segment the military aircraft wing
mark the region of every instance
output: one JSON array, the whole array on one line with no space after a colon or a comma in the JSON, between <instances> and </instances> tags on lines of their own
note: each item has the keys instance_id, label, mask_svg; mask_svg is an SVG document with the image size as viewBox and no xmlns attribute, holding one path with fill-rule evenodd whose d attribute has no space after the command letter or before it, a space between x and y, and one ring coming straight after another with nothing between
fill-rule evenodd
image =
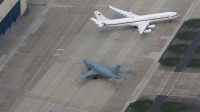
<instances>
[{"instance_id":1,"label":"military aircraft wing","mask_svg":"<svg viewBox=\"0 0 200 112\"><path fill-rule=\"evenodd\" d=\"M99 73L97 73L93 70L91 70L85 73L81 76L76 79L76 81L78 81L86 77L91 76L97 74Z\"/></svg>"},{"instance_id":2,"label":"military aircraft wing","mask_svg":"<svg viewBox=\"0 0 200 112\"><path fill-rule=\"evenodd\" d=\"M126 68L131 67L136 65L134 64L122 64L124 65L119 65L121 69L122 68ZM105 68L110 70L111 71L117 67L115 66L104 66Z\"/></svg>"}]
</instances>

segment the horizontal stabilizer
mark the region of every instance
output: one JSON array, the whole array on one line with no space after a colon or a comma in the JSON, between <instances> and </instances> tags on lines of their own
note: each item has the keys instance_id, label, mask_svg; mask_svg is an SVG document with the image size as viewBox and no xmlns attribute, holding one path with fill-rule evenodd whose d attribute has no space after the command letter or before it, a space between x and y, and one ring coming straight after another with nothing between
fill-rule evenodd
<instances>
[{"instance_id":1,"label":"horizontal stabilizer","mask_svg":"<svg viewBox=\"0 0 200 112\"><path fill-rule=\"evenodd\" d=\"M107 81L111 82L117 80L117 78L116 77L112 77Z\"/></svg>"},{"instance_id":2,"label":"horizontal stabilizer","mask_svg":"<svg viewBox=\"0 0 200 112\"><path fill-rule=\"evenodd\" d=\"M136 65L134 64L124 64L119 66L121 67L119 68L125 68L128 67L126 68L131 67Z\"/></svg>"},{"instance_id":3,"label":"horizontal stabilizer","mask_svg":"<svg viewBox=\"0 0 200 112\"><path fill-rule=\"evenodd\" d=\"M94 18L89 18L93 21L97 24L98 24L98 20Z\"/></svg>"},{"instance_id":4,"label":"horizontal stabilizer","mask_svg":"<svg viewBox=\"0 0 200 112\"><path fill-rule=\"evenodd\" d=\"M99 27L101 27L105 25L105 22L99 22L97 19L93 18L89 18L96 23L96 25L97 23Z\"/></svg>"},{"instance_id":5,"label":"horizontal stabilizer","mask_svg":"<svg viewBox=\"0 0 200 112\"><path fill-rule=\"evenodd\" d=\"M119 77L124 78L132 76L129 74L121 74L123 75L119 75Z\"/></svg>"}]
</instances>

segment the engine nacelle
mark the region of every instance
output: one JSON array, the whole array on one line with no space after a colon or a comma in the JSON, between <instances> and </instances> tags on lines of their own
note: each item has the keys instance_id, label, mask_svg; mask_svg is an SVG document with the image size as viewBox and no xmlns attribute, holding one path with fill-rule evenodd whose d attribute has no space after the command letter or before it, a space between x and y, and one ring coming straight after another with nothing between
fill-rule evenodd
<instances>
[{"instance_id":1,"label":"engine nacelle","mask_svg":"<svg viewBox=\"0 0 200 112\"><path fill-rule=\"evenodd\" d=\"M151 29L147 29L149 30L145 30L144 33L150 33L151 31Z\"/></svg>"},{"instance_id":2,"label":"engine nacelle","mask_svg":"<svg viewBox=\"0 0 200 112\"><path fill-rule=\"evenodd\" d=\"M146 28L155 28L155 27L154 23L153 25L150 25Z\"/></svg>"},{"instance_id":3,"label":"engine nacelle","mask_svg":"<svg viewBox=\"0 0 200 112\"><path fill-rule=\"evenodd\" d=\"M105 22L101 22L103 23L98 23L98 26L101 27L105 25Z\"/></svg>"},{"instance_id":4,"label":"engine nacelle","mask_svg":"<svg viewBox=\"0 0 200 112\"><path fill-rule=\"evenodd\" d=\"M82 70L82 75L83 75L88 72L84 70L83 72Z\"/></svg>"}]
</instances>

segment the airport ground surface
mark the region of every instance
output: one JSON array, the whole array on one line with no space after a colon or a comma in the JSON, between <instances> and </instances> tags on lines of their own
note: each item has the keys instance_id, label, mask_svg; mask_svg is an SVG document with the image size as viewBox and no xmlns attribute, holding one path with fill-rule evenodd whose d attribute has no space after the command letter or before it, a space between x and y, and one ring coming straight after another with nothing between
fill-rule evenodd
<instances>
[{"instance_id":1,"label":"airport ground surface","mask_svg":"<svg viewBox=\"0 0 200 112\"><path fill-rule=\"evenodd\" d=\"M116 112L121 111L127 101L142 80L167 41L177 27L194 0L49 0L28 0L28 7L31 9L27 16L21 18L17 24L6 34L0 42L2 49L0 50L2 62L0 76L0 112L47 112L52 109L56 109L63 112ZM89 19L93 14L93 10L99 10L107 17L112 19L122 17L121 15L109 9L108 4L126 10L130 10L137 14L145 14L169 11L177 11L181 16L171 23L167 21L162 23L157 24L152 33L140 35L137 30L132 31L132 27L104 27L100 28ZM196 86L199 75L198 73L175 73L171 73L170 69L159 67L142 93L139 98L139 94L133 99L141 99L145 97L150 99L155 97L162 88L160 94L167 95L170 90L170 95L176 92L181 96L185 95L177 92L191 92L199 90ZM129 69L120 70L123 73L131 73L131 77L111 83L108 82L107 79L99 77L97 81L90 78L76 82L75 79L81 75L82 71L87 69L83 63L86 57L104 65L114 65L126 63L134 63L137 65ZM174 81L182 85L173 88L171 92L170 88ZM196 98L199 94L185 94ZM179 77L178 81L174 80ZM164 83L165 87L162 89Z\"/></svg>"}]
</instances>

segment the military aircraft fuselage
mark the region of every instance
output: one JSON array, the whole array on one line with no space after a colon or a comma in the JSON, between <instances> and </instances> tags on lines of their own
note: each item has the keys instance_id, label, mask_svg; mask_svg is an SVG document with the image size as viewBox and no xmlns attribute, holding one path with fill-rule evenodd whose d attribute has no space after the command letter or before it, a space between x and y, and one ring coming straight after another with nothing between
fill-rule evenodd
<instances>
[{"instance_id":1,"label":"military aircraft fuselage","mask_svg":"<svg viewBox=\"0 0 200 112\"><path fill-rule=\"evenodd\" d=\"M91 60L87 59L86 60L85 58L84 63L89 69L91 69L105 77L119 77L117 76L111 72L111 71L106 68Z\"/></svg>"}]
</instances>

